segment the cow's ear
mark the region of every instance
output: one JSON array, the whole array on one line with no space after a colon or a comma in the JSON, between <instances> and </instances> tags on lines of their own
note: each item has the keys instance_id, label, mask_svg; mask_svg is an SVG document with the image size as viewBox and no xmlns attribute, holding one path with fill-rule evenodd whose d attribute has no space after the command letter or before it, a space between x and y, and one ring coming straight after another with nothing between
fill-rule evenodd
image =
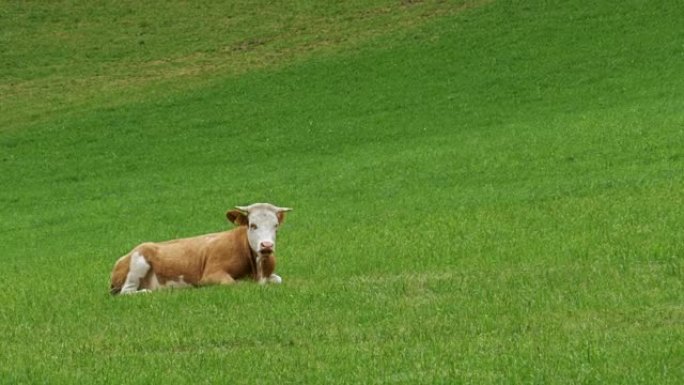
<instances>
[{"instance_id":1,"label":"cow's ear","mask_svg":"<svg viewBox=\"0 0 684 385\"><path fill-rule=\"evenodd\" d=\"M228 220L236 225L240 226L249 224L248 223L248 219L246 215L241 211L237 210L229 210L226 214Z\"/></svg>"},{"instance_id":2,"label":"cow's ear","mask_svg":"<svg viewBox=\"0 0 684 385\"><path fill-rule=\"evenodd\" d=\"M276 214L278 219L279 224L281 224L284 222L285 218L285 213L292 210L291 208L279 208L279 209Z\"/></svg>"}]
</instances>

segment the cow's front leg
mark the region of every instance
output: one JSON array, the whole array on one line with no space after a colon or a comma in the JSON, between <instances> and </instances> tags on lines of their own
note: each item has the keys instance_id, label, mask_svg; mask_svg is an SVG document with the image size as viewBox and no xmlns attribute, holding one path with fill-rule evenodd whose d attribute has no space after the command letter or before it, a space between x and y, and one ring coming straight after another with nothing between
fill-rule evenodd
<instances>
[{"instance_id":1,"label":"cow's front leg","mask_svg":"<svg viewBox=\"0 0 684 385\"><path fill-rule=\"evenodd\" d=\"M278 275L274 273L275 265L275 258L272 254L262 258L257 256L257 280L260 284L273 283L278 284L282 283L282 278Z\"/></svg>"},{"instance_id":2,"label":"cow's front leg","mask_svg":"<svg viewBox=\"0 0 684 385\"><path fill-rule=\"evenodd\" d=\"M278 275L274 273L270 272L264 274L264 269L260 269L257 273L257 282L260 284L264 284L271 283L278 284L282 283L282 278Z\"/></svg>"},{"instance_id":3,"label":"cow's front leg","mask_svg":"<svg viewBox=\"0 0 684 385\"><path fill-rule=\"evenodd\" d=\"M201 279L199 283L201 286L210 285L229 285L235 283L235 281L231 275L223 271L212 273L205 276Z\"/></svg>"}]
</instances>

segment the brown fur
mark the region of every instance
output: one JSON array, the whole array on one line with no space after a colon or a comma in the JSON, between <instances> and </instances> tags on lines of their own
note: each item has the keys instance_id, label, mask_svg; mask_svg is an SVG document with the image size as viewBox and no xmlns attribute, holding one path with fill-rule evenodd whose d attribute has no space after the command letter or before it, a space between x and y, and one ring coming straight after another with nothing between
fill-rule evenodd
<instances>
[{"instance_id":1,"label":"brown fur","mask_svg":"<svg viewBox=\"0 0 684 385\"><path fill-rule=\"evenodd\" d=\"M144 256L151 268L147 274L141 281L139 289L154 289L154 278L162 285L170 281L183 281L194 286L218 284L230 284L237 280L247 278L258 279L256 269L256 256L250 249L247 237L247 229L244 225L243 214L230 211L227 214L230 220L241 225L233 230L158 243L143 243L121 258L115 264L112 272L110 290L113 295L119 293L126 280L132 253L137 251ZM271 254L263 260L263 271L264 277L269 277L275 269L275 255Z\"/></svg>"}]
</instances>

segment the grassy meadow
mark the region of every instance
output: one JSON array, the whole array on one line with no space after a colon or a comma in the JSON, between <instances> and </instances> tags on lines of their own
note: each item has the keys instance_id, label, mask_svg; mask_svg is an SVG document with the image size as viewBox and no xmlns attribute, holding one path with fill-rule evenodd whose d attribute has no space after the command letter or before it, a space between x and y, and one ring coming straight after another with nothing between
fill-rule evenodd
<instances>
[{"instance_id":1,"label":"grassy meadow","mask_svg":"<svg viewBox=\"0 0 684 385\"><path fill-rule=\"evenodd\" d=\"M684 378L684 4L673 0L604 2L475 0L433 1L366 0L341 2L164 2L8 1L0 4L0 259L4 289L0 293L0 383L215 384L351 383L374 384L682 384ZM115 260L140 242L184 237L232 228L223 215L231 206L262 201L295 208L278 234L278 272L285 282L277 287L251 283L123 297L108 296L109 273Z\"/></svg>"}]
</instances>

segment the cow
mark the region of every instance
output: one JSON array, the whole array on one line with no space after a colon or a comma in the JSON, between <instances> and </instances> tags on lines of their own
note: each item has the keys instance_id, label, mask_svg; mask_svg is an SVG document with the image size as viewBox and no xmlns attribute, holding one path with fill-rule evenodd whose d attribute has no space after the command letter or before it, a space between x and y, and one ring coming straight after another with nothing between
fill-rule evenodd
<instances>
[{"instance_id":1,"label":"cow","mask_svg":"<svg viewBox=\"0 0 684 385\"><path fill-rule=\"evenodd\" d=\"M275 249L276 233L290 208L278 207L268 203L257 203L247 206L238 206L226 213L228 220L238 226L232 230L163 242L152 242L142 243L116 261L111 276L110 294L114 295L146 292L164 288L213 285L231 285L237 280L251 278L260 283L282 283L282 278L275 273Z\"/></svg>"}]
</instances>

